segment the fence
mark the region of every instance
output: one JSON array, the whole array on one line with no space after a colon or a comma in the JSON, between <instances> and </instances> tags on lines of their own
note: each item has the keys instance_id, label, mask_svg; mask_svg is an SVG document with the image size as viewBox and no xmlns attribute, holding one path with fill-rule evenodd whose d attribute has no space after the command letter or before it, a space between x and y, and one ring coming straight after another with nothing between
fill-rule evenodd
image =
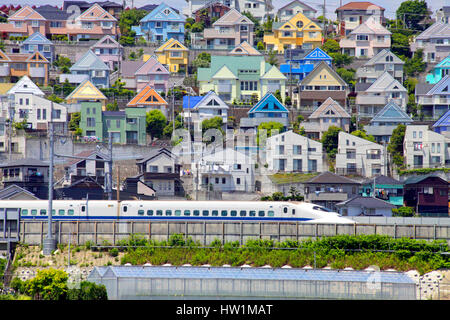
<instances>
[{"instance_id":1,"label":"fence","mask_svg":"<svg viewBox=\"0 0 450 320\"><path fill-rule=\"evenodd\" d=\"M218 239L223 242L238 241L242 244L251 239L271 239L277 241L284 241L290 239L302 240L303 239L346 234L354 235L367 234L387 235L397 239L403 237L427 240L446 240L450 245L450 225L407 225L387 224L383 225L369 224L344 225L336 224L307 224L296 222L239 222L217 221L154 221L149 222L135 221L81 221L75 222L59 221L53 223L53 229L58 243L67 244L70 238L72 243L78 244L84 244L88 241L95 245L108 244L116 245L121 240L125 240L132 234L139 234L149 239L161 241L168 240L171 234L183 234L204 245L210 244L213 240ZM21 221L20 232L20 241L32 245L42 245L47 232L47 221Z\"/></svg>"}]
</instances>

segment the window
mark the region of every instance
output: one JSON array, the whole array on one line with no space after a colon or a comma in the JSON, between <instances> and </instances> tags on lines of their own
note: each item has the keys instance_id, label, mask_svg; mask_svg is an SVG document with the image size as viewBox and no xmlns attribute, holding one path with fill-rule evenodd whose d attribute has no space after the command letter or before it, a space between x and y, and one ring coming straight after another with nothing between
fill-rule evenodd
<instances>
[{"instance_id":1,"label":"window","mask_svg":"<svg viewBox=\"0 0 450 320\"><path fill-rule=\"evenodd\" d=\"M241 179L239 178L236 179L236 184L240 185L241 181Z\"/></svg>"},{"instance_id":2,"label":"window","mask_svg":"<svg viewBox=\"0 0 450 320\"><path fill-rule=\"evenodd\" d=\"M368 39L368 35L357 35L357 40L363 41L367 41Z\"/></svg>"},{"instance_id":3,"label":"window","mask_svg":"<svg viewBox=\"0 0 450 320\"><path fill-rule=\"evenodd\" d=\"M193 213L194 216L199 216L200 214L200 210L194 210Z\"/></svg>"},{"instance_id":4,"label":"window","mask_svg":"<svg viewBox=\"0 0 450 320\"><path fill-rule=\"evenodd\" d=\"M96 123L95 125L96 121L95 123L95 118L87 118L87 126L90 127L95 127Z\"/></svg>"},{"instance_id":5,"label":"window","mask_svg":"<svg viewBox=\"0 0 450 320\"><path fill-rule=\"evenodd\" d=\"M212 216L218 216L218 210L212 210Z\"/></svg>"},{"instance_id":6,"label":"window","mask_svg":"<svg viewBox=\"0 0 450 320\"><path fill-rule=\"evenodd\" d=\"M165 212L166 216L171 216L172 214L172 210L166 210L166 214Z\"/></svg>"},{"instance_id":7,"label":"window","mask_svg":"<svg viewBox=\"0 0 450 320\"><path fill-rule=\"evenodd\" d=\"M126 205L124 206L123 207L123 212L127 212L128 207Z\"/></svg>"},{"instance_id":8,"label":"window","mask_svg":"<svg viewBox=\"0 0 450 320\"><path fill-rule=\"evenodd\" d=\"M249 216L253 217L256 216L256 211L252 210L250 211L249 212Z\"/></svg>"},{"instance_id":9,"label":"window","mask_svg":"<svg viewBox=\"0 0 450 320\"><path fill-rule=\"evenodd\" d=\"M258 211L258 216L261 217L265 216L265 211Z\"/></svg>"},{"instance_id":10,"label":"window","mask_svg":"<svg viewBox=\"0 0 450 320\"><path fill-rule=\"evenodd\" d=\"M190 210L184 210L184 215L186 216L190 216Z\"/></svg>"},{"instance_id":11,"label":"window","mask_svg":"<svg viewBox=\"0 0 450 320\"><path fill-rule=\"evenodd\" d=\"M22 211L22 215L28 215L28 210L27 209L23 209Z\"/></svg>"},{"instance_id":12,"label":"window","mask_svg":"<svg viewBox=\"0 0 450 320\"><path fill-rule=\"evenodd\" d=\"M296 25L298 28L302 28L304 24L303 22L299 20L296 24Z\"/></svg>"},{"instance_id":13,"label":"window","mask_svg":"<svg viewBox=\"0 0 450 320\"><path fill-rule=\"evenodd\" d=\"M85 212L86 210L86 206L82 206L81 209L82 212Z\"/></svg>"},{"instance_id":14,"label":"window","mask_svg":"<svg viewBox=\"0 0 450 320\"><path fill-rule=\"evenodd\" d=\"M40 211L40 215L46 215L46 209L41 209Z\"/></svg>"},{"instance_id":15,"label":"window","mask_svg":"<svg viewBox=\"0 0 450 320\"><path fill-rule=\"evenodd\" d=\"M74 215L74 210L72 209L68 209L68 215Z\"/></svg>"},{"instance_id":16,"label":"window","mask_svg":"<svg viewBox=\"0 0 450 320\"><path fill-rule=\"evenodd\" d=\"M203 216L208 216L209 214L209 210L203 210L202 213Z\"/></svg>"},{"instance_id":17,"label":"window","mask_svg":"<svg viewBox=\"0 0 450 320\"><path fill-rule=\"evenodd\" d=\"M181 214L181 210L175 210L175 214L176 216L180 216Z\"/></svg>"},{"instance_id":18,"label":"window","mask_svg":"<svg viewBox=\"0 0 450 320\"><path fill-rule=\"evenodd\" d=\"M58 214L60 215L64 215L65 214L65 210L64 209L60 209L59 211L58 209Z\"/></svg>"},{"instance_id":19,"label":"window","mask_svg":"<svg viewBox=\"0 0 450 320\"><path fill-rule=\"evenodd\" d=\"M222 210L221 212L221 216L227 216L228 213L227 210Z\"/></svg>"},{"instance_id":20,"label":"window","mask_svg":"<svg viewBox=\"0 0 450 320\"><path fill-rule=\"evenodd\" d=\"M37 216L37 209L32 209L31 211L31 215L35 216L36 214Z\"/></svg>"},{"instance_id":21,"label":"window","mask_svg":"<svg viewBox=\"0 0 450 320\"><path fill-rule=\"evenodd\" d=\"M274 215L274 211L268 211L268 216L273 217Z\"/></svg>"},{"instance_id":22,"label":"window","mask_svg":"<svg viewBox=\"0 0 450 320\"><path fill-rule=\"evenodd\" d=\"M242 217L247 215L247 212L245 210L241 210L240 212L240 216Z\"/></svg>"},{"instance_id":23,"label":"window","mask_svg":"<svg viewBox=\"0 0 450 320\"><path fill-rule=\"evenodd\" d=\"M237 211L235 210L231 210L230 213L231 216L237 216Z\"/></svg>"}]
</instances>

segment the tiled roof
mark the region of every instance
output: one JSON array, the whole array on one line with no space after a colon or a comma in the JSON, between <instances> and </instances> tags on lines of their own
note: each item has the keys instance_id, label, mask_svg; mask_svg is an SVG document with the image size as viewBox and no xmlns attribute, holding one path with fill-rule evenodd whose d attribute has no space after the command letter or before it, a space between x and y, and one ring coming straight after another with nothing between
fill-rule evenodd
<instances>
[{"instance_id":1,"label":"tiled roof","mask_svg":"<svg viewBox=\"0 0 450 320\"><path fill-rule=\"evenodd\" d=\"M355 206L363 208L396 208L396 206L390 203L380 199L373 197L367 197L359 196L359 195L352 198L342 202L336 204L336 206L341 206L350 207Z\"/></svg>"},{"instance_id":2,"label":"tiled roof","mask_svg":"<svg viewBox=\"0 0 450 320\"><path fill-rule=\"evenodd\" d=\"M298 0L294 0L290 2L284 6L279 9L278 10L278 11L282 10L290 5L294 3L299 3L300 5L301 6L308 10L315 12L317 12L317 10L315 9L303 2Z\"/></svg>"},{"instance_id":3,"label":"tiled roof","mask_svg":"<svg viewBox=\"0 0 450 320\"><path fill-rule=\"evenodd\" d=\"M93 52L89 49L81 58L77 60L75 64L71 66L70 71L77 70L108 70L109 72L109 67Z\"/></svg>"},{"instance_id":4,"label":"tiled roof","mask_svg":"<svg viewBox=\"0 0 450 320\"><path fill-rule=\"evenodd\" d=\"M107 100L107 99L103 93L88 80L85 80L66 97L66 100Z\"/></svg>"},{"instance_id":5,"label":"tiled roof","mask_svg":"<svg viewBox=\"0 0 450 320\"><path fill-rule=\"evenodd\" d=\"M168 104L150 85L146 85L129 103L128 101L127 107L136 107L142 105L168 105Z\"/></svg>"},{"instance_id":6,"label":"tiled roof","mask_svg":"<svg viewBox=\"0 0 450 320\"><path fill-rule=\"evenodd\" d=\"M357 26L350 34L367 34L386 35L390 35L391 33L389 30L384 27L372 16L370 16L365 22Z\"/></svg>"},{"instance_id":7,"label":"tiled roof","mask_svg":"<svg viewBox=\"0 0 450 320\"><path fill-rule=\"evenodd\" d=\"M382 185L403 185L403 183L398 180L394 179L394 178L382 175L380 175L375 177L375 184ZM373 179L368 179L362 182L362 184L369 184L373 185L374 179L372 178Z\"/></svg>"},{"instance_id":8,"label":"tiled roof","mask_svg":"<svg viewBox=\"0 0 450 320\"><path fill-rule=\"evenodd\" d=\"M450 25L442 22L436 22L416 37L416 40L428 40L432 38L449 38L450 36Z\"/></svg>"},{"instance_id":9,"label":"tiled roof","mask_svg":"<svg viewBox=\"0 0 450 320\"><path fill-rule=\"evenodd\" d=\"M327 171L322 173L317 176L312 178L305 183L312 184L359 184L359 182L353 180L346 177L335 174Z\"/></svg>"},{"instance_id":10,"label":"tiled roof","mask_svg":"<svg viewBox=\"0 0 450 320\"><path fill-rule=\"evenodd\" d=\"M22 158L22 159L11 161L13 162L0 164L0 168L7 167L29 166L47 167L50 165L49 164L40 160L32 158Z\"/></svg>"},{"instance_id":11,"label":"tiled roof","mask_svg":"<svg viewBox=\"0 0 450 320\"><path fill-rule=\"evenodd\" d=\"M49 5L42 5L44 6L37 7L35 10L48 20L53 21L57 20L58 21L65 21L73 14L66 11L60 10L59 8Z\"/></svg>"},{"instance_id":12,"label":"tiled roof","mask_svg":"<svg viewBox=\"0 0 450 320\"><path fill-rule=\"evenodd\" d=\"M314 119L324 117L328 117L326 118L332 117L351 118L350 114L345 110L342 107L338 102L334 100L330 97L329 97L307 118L310 119ZM326 113L331 110L333 112L331 113Z\"/></svg>"},{"instance_id":13,"label":"tiled roof","mask_svg":"<svg viewBox=\"0 0 450 320\"><path fill-rule=\"evenodd\" d=\"M254 24L249 18L242 14L240 12L233 8L229 11L220 18L215 22L214 22L213 26L224 25L231 25L239 23L239 24L246 23L244 24L254 25Z\"/></svg>"},{"instance_id":14,"label":"tiled roof","mask_svg":"<svg viewBox=\"0 0 450 320\"><path fill-rule=\"evenodd\" d=\"M401 107L396 104L393 100L390 100L386 106L375 115L370 122L372 123L377 122L386 122L393 123L391 122L406 123L410 123L414 121L403 111Z\"/></svg>"},{"instance_id":15,"label":"tiled roof","mask_svg":"<svg viewBox=\"0 0 450 320\"><path fill-rule=\"evenodd\" d=\"M376 8L381 10L385 10L385 9L381 7L370 2L350 2L338 8L337 7L336 11L349 10L365 10L369 9L373 10L372 8L376 7Z\"/></svg>"}]
</instances>

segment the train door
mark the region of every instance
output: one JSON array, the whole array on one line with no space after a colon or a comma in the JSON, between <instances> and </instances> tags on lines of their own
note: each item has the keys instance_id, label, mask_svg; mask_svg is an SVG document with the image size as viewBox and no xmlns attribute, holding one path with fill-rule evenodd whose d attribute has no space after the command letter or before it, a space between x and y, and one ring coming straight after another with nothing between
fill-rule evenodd
<instances>
[{"instance_id":1,"label":"train door","mask_svg":"<svg viewBox=\"0 0 450 320\"><path fill-rule=\"evenodd\" d=\"M130 205L127 203L121 203L121 206L120 215L124 217L129 216L130 216Z\"/></svg>"},{"instance_id":2,"label":"train door","mask_svg":"<svg viewBox=\"0 0 450 320\"><path fill-rule=\"evenodd\" d=\"M87 219L88 215L88 207L87 203L83 203L79 205L79 215L82 217L86 217Z\"/></svg>"}]
</instances>

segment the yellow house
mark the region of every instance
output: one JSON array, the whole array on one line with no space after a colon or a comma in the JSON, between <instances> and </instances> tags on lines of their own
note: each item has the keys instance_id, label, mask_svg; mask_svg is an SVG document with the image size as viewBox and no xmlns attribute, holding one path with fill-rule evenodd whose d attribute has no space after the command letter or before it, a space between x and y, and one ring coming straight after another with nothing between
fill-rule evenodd
<instances>
[{"instance_id":1,"label":"yellow house","mask_svg":"<svg viewBox=\"0 0 450 320\"><path fill-rule=\"evenodd\" d=\"M165 66L166 66L169 71L175 73L182 71L186 72L187 76L188 56L188 49L181 43L177 39L171 38L165 43L157 49L155 51L156 56L158 57L158 61Z\"/></svg>"},{"instance_id":2,"label":"yellow house","mask_svg":"<svg viewBox=\"0 0 450 320\"><path fill-rule=\"evenodd\" d=\"M264 42L267 50L273 49L279 53L284 53L285 48L295 48L301 46L305 49L313 49L322 45L322 28L304 15L303 13L299 12L289 20L284 22L273 22L272 29L273 33L264 35Z\"/></svg>"},{"instance_id":3,"label":"yellow house","mask_svg":"<svg viewBox=\"0 0 450 320\"><path fill-rule=\"evenodd\" d=\"M101 102L102 106L102 110L105 111L106 109L106 103L107 99L105 95L87 79L86 79L66 97L66 102L69 104L77 104L88 101L93 102Z\"/></svg>"}]
</instances>

